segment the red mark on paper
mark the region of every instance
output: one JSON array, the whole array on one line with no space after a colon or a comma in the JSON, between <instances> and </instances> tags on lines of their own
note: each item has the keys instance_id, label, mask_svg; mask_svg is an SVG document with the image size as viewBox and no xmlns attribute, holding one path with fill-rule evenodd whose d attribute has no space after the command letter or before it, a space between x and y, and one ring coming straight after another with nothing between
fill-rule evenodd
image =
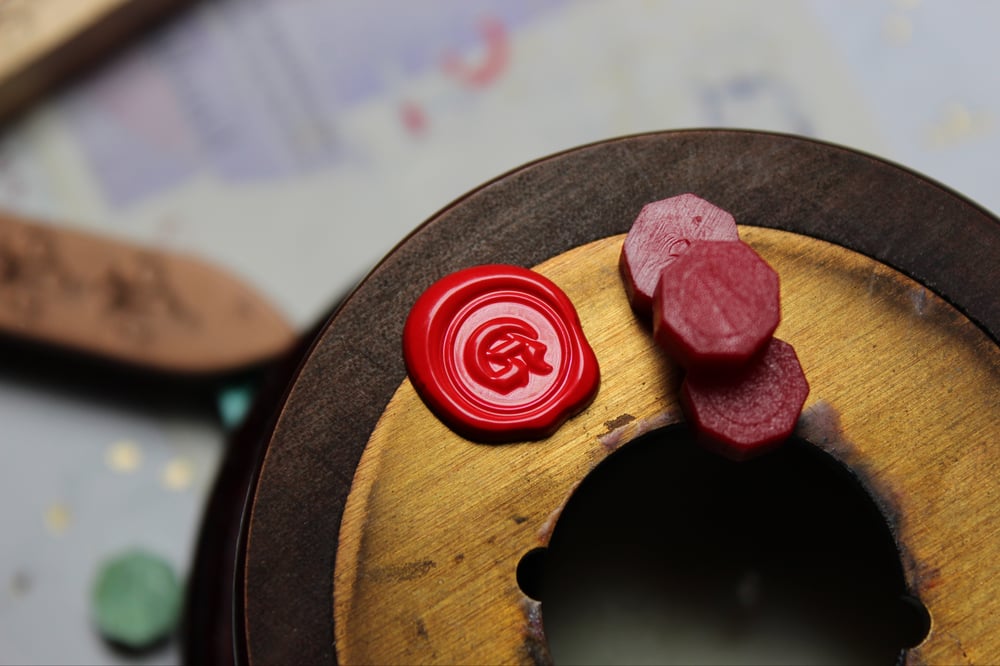
<instances>
[{"instance_id":1,"label":"red mark on paper","mask_svg":"<svg viewBox=\"0 0 1000 666\"><path fill-rule=\"evenodd\" d=\"M442 66L444 73L468 87L481 88L493 83L507 67L510 59L510 43L507 31L502 21L493 17L486 17L479 23L479 32L483 39L486 47L485 54L479 62L470 63L463 60L458 54L451 52L445 54Z\"/></svg>"},{"instance_id":2,"label":"red mark on paper","mask_svg":"<svg viewBox=\"0 0 1000 666\"><path fill-rule=\"evenodd\" d=\"M186 119L173 92L171 84L161 72L147 63L129 64L120 75L102 84L107 94L97 97L102 111L107 114L109 123L125 128L150 146L173 153L192 152L194 144Z\"/></svg>"},{"instance_id":3,"label":"red mark on paper","mask_svg":"<svg viewBox=\"0 0 1000 666\"><path fill-rule=\"evenodd\" d=\"M428 118L423 108L418 104L408 100L402 102L399 110L402 123L406 130L413 135L420 135L424 133L428 126Z\"/></svg>"}]
</instances>

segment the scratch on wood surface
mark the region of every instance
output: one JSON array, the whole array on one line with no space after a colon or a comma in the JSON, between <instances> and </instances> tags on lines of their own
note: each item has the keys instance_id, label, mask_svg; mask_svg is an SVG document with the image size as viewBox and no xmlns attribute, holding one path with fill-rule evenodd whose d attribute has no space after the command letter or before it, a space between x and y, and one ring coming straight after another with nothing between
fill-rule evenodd
<instances>
[{"instance_id":1,"label":"scratch on wood surface","mask_svg":"<svg viewBox=\"0 0 1000 666\"><path fill-rule=\"evenodd\" d=\"M639 419L627 413L604 423L610 430L597 438L609 455L624 444L654 430L681 421L680 414L674 411L665 411L647 418Z\"/></svg>"},{"instance_id":2,"label":"scratch on wood surface","mask_svg":"<svg viewBox=\"0 0 1000 666\"><path fill-rule=\"evenodd\" d=\"M436 561L428 560L415 561L372 568L364 571L363 576L378 582L402 582L415 580L424 576L436 567Z\"/></svg>"},{"instance_id":3,"label":"scratch on wood surface","mask_svg":"<svg viewBox=\"0 0 1000 666\"><path fill-rule=\"evenodd\" d=\"M416 623L416 634L418 638L425 641L429 641L429 635L427 631L426 626L422 618L417 618Z\"/></svg>"},{"instance_id":4,"label":"scratch on wood surface","mask_svg":"<svg viewBox=\"0 0 1000 666\"><path fill-rule=\"evenodd\" d=\"M913 306L913 311L916 315L921 316L925 315L930 301L928 297L928 290L923 287L914 287L910 293L910 300Z\"/></svg>"},{"instance_id":5,"label":"scratch on wood surface","mask_svg":"<svg viewBox=\"0 0 1000 666\"><path fill-rule=\"evenodd\" d=\"M951 632L942 632L942 635L950 639L955 645L961 653L963 659L966 664L971 664L975 663L970 657L961 640Z\"/></svg>"},{"instance_id":6,"label":"scratch on wood surface","mask_svg":"<svg viewBox=\"0 0 1000 666\"><path fill-rule=\"evenodd\" d=\"M940 652L935 653L935 660L929 660L925 654L922 645L905 651L905 666L924 666L931 663L963 664L970 665L978 663L969 654L963 642L952 631L931 631L931 636L936 635L942 637L954 650L945 649L944 657ZM927 639L923 644L926 645Z\"/></svg>"},{"instance_id":7,"label":"scratch on wood surface","mask_svg":"<svg viewBox=\"0 0 1000 666\"><path fill-rule=\"evenodd\" d=\"M633 166L636 166L635 171L651 191L656 191L657 189L654 185L642 163L642 161L636 157L631 147L627 144L621 144L621 152L628 157ZM635 213L639 213L638 208Z\"/></svg>"},{"instance_id":8,"label":"scratch on wood surface","mask_svg":"<svg viewBox=\"0 0 1000 666\"><path fill-rule=\"evenodd\" d=\"M628 413L624 413L613 419L605 421L604 424L608 433L609 433L618 428L622 427L635 420L636 417Z\"/></svg>"}]
</instances>

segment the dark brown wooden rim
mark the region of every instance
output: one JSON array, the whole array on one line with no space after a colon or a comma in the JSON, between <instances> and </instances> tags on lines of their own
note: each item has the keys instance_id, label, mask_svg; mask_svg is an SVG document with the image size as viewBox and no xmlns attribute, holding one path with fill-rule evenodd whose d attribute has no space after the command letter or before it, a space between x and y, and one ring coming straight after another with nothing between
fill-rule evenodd
<instances>
[{"instance_id":1,"label":"dark brown wooden rim","mask_svg":"<svg viewBox=\"0 0 1000 666\"><path fill-rule=\"evenodd\" d=\"M300 368L278 418L249 503L243 581L237 580L237 611L245 622L245 634L235 637L253 664L335 662L331 582L340 521L358 459L377 420L405 374L400 347L402 324L411 305L426 287L447 273L472 265L494 262L531 266L584 243L626 231L643 203L691 191L731 212L739 223L788 230L833 242L877 259L924 284L963 312L995 341L1000 340L1000 302L995 285L1000 264L1000 222L984 210L937 183L885 161L844 148L796 137L745 131L695 130L640 135L589 145L534 162L482 186L435 215L388 255L333 315Z\"/></svg>"}]
</instances>

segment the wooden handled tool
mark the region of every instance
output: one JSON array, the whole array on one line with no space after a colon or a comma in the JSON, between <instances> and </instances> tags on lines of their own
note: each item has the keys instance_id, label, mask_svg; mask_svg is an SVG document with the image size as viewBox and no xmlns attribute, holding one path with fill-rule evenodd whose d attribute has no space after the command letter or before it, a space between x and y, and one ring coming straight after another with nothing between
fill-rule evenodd
<instances>
[{"instance_id":1,"label":"wooden handled tool","mask_svg":"<svg viewBox=\"0 0 1000 666\"><path fill-rule=\"evenodd\" d=\"M0 120L20 111L55 86L94 62L102 55L122 46L141 29L190 0L4 0L0 6Z\"/></svg>"},{"instance_id":2,"label":"wooden handled tool","mask_svg":"<svg viewBox=\"0 0 1000 666\"><path fill-rule=\"evenodd\" d=\"M86 232L31 221L0 212L0 332L9 338L47 345L124 364L179 375L207 375L227 373L275 359L295 343L295 332L285 318L258 292L225 271L194 258L132 244Z\"/></svg>"}]
</instances>

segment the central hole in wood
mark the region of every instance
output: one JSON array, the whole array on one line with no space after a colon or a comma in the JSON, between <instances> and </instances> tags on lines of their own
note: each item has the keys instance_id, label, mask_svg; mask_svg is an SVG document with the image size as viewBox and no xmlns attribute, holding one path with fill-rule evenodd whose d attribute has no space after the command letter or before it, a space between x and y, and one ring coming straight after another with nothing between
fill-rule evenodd
<instances>
[{"instance_id":1,"label":"central hole in wood","mask_svg":"<svg viewBox=\"0 0 1000 666\"><path fill-rule=\"evenodd\" d=\"M686 427L674 426L641 437L610 456L586 477L560 516L547 551L530 551L517 571L524 592L542 601L542 620L555 663L593 664L684 663L896 663L904 649L921 643L931 623L923 606L906 588L900 557L886 520L856 476L826 453L804 441L793 439L778 451L744 463L733 463L698 447Z\"/></svg>"}]
</instances>

